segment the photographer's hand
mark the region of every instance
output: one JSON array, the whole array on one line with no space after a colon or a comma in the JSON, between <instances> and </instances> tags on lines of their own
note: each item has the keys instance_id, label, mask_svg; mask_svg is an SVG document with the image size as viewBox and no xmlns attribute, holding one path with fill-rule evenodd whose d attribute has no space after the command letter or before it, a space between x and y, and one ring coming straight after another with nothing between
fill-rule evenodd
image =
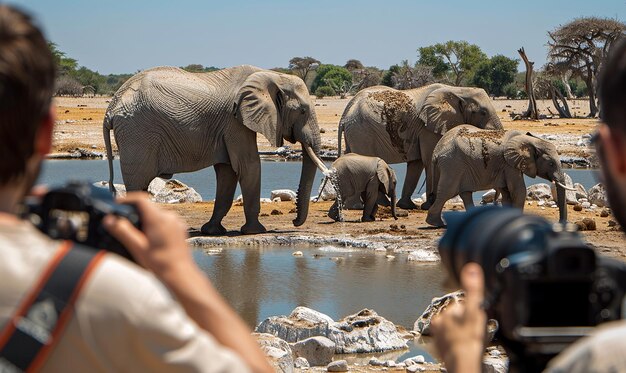
<instances>
[{"instance_id":1,"label":"photographer's hand","mask_svg":"<svg viewBox=\"0 0 626 373\"><path fill-rule=\"evenodd\" d=\"M460 275L461 285L465 293L465 299L463 303L456 303L450 306L432 319L431 324L431 330L435 340L435 344L449 372L482 372L482 359L484 351L484 342L486 331L486 315L481 306L484 296L484 276L481 267L475 263L469 263L463 267Z\"/></svg>"},{"instance_id":2,"label":"photographer's hand","mask_svg":"<svg viewBox=\"0 0 626 373\"><path fill-rule=\"evenodd\" d=\"M214 288L210 282L196 265L186 242L187 232L185 224L175 213L162 210L149 201L145 193L131 193L119 202L134 204L141 214L142 230L138 230L126 219L108 215L104 221L105 228L127 248L140 265L153 272L171 291L183 307L189 317L195 321L197 325L209 332L217 341L233 350L256 372L269 372L273 371L247 326Z\"/></svg>"}]
</instances>

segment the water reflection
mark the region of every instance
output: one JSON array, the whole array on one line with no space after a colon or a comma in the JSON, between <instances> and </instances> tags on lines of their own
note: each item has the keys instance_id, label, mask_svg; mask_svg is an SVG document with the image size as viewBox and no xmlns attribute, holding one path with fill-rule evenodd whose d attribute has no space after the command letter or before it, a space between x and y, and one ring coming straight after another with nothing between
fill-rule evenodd
<instances>
[{"instance_id":1,"label":"water reflection","mask_svg":"<svg viewBox=\"0 0 626 373\"><path fill-rule=\"evenodd\" d=\"M438 265L423 265L407 262L405 254L398 254L393 260L372 252L354 251L331 252L313 248L270 247L256 248L226 249L216 255L207 255L201 250L194 250L194 257L218 289L252 328L264 319L273 315L288 315L296 306L303 305L327 314L336 320L365 308L373 309L382 316L409 329L434 296L440 296L444 291L441 285L444 278L443 272ZM295 257L291 254L298 249L304 252L303 257Z\"/></svg>"}]
</instances>

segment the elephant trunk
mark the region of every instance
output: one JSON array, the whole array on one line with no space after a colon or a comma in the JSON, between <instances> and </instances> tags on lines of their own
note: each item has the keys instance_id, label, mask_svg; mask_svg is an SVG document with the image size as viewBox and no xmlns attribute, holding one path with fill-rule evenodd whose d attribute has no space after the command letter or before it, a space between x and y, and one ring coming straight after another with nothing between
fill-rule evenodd
<instances>
[{"instance_id":1,"label":"elephant trunk","mask_svg":"<svg viewBox=\"0 0 626 373\"><path fill-rule=\"evenodd\" d=\"M392 191L391 196L391 212L394 219L397 220L398 218L396 212L396 195L395 191Z\"/></svg>"},{"instance_id":2,"label":"elephant trunk","mask_svg":"<svg viewBox=\"0 0 626 373\"><path fill-rule=\"evenodd\" d=\"M303 157L301 176L297 193L296 209L297 215L293 222L294 226L299 226L304 224L308 215L310 196L316 172L316 165L318 168L320 163L323 167L323 164L308 144L302 143L303 151L302 153Z\"/></svg>"},{"instance_id":3,"label":"elephant trunk","mask_svg":"<svg viewBox=\"0 0 626 373\"><path fill-rule=\"evenodd\" d=\"M485 128L485 129L498 130L502 130L503 126L500 119L496 113L494 113L489 119Z\"/></svg>"},{"instance_id":4,"label":"elephant trunk","mask_svg":"<svg viewBox=\"0 0 626 373\"><path fill-rule=\"evenodd\" d=\"M565 193L566 195L566 189L564 188L565 182L565 178L561 177L560 179L555 180L557 196L557 204L559 208L559 221L563 223L567 222L567 209L566 198Z\"/></svg>"}]
</instances>

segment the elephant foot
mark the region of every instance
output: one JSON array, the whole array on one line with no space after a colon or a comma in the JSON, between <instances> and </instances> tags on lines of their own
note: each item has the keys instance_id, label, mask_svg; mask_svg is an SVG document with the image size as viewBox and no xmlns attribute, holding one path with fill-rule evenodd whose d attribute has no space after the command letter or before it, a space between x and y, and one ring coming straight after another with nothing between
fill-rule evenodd
<instances>
[{"instance_id":1,"label":"elephant foot","mask_svg":"<svg viewBox=\"0 0 626 373\"><path fill-rule=\"evenodd\" d=\"M216 224L215 223L207 222L201 228L201 233L207 235L224 235L228 232L227 231L220 223Z\"/></svg>"},{"instance_id":2,"label":"elephant foot","mask_svg":"<svg viewBox=\"0 0 626 373\"><path fill-rule=\"evenodd\" d=\"M397 202L396 206L403 209L408 210L413 210L418 208L416 204L409 198L402 198Z\"/></svg>"},{"instance_id":3,"label":"elephant foot","mask_svg":"<svg viewBox=\"0 0 626 373\"><path fill-rule=\"evenodd\" d=\"M441 214L436 215L432 214L428 214L426 218L426 223L435 227L440 227L442 228L446 226L445 224L441 218Z\"/></svg>"},{"instance_id":4,"label":"elephant foot","mask_svg":"<svg viewBox=\"0 0 626 373\"><path fill-rule=\"evenodd\" d=\"M248 223L248 222L241 227L241 233L245 235L256 234L264 233L268 230L259 222L257 221L252 223Z\"/></svg>"},{"instance_id":5,"label":"elephant foot","mask_svg":"<svg viewBox=\"0 0 626 373\"><path fill-rule=\"evenodd\" d=\"M370 222L375 221L375 218L374 218L370 216L364 216L361 218L361 222Z\"/></svg>"},{"instance_id":6,"label":"elephant foot","mask_svg":"<svg viewBox=\"0 0 626 373\"><path fill-rule=\"evenodd\" d=\"M428 209L432 206L432 202L431 201L427 201L423 203L422 203L420 207L423 210L430 210Z\"/></svg>"}]
</instances>

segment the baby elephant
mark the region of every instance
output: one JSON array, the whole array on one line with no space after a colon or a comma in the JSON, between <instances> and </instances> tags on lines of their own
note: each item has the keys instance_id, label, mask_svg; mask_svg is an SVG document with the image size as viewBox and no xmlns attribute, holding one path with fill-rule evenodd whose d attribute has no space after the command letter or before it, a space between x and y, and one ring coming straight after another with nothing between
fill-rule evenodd
<instances>
[{"instance_id":1,"label":"baby elephant","mask_svg":"<svg viewBox=\"0 0 626 373\"><path fill-rule=\"evenodd\" d=\"M433 189L436 193L434 202L428 212L426 223L436 226L444 226L441 216L442 208L447 200L459 194L463 201L466 209L473 206L472 192L493 188L502 194L502 203L523 209L526 196L526 188L524 174L532 178L538 176L555 183L557 187L557 201L561 221L567 221L565 190L571 190L565 186L565 178L560 166L560 160L555 146L548 141L517 131L485 130L469 125L461 125L447 132L441 139L435 148L431 165Z\"/></svg>"},{"instance_id":2,"label":"baby elephant","mask_svg":"<svg viewBox=\"0 0 626 373\"><path fill-rule=\"evenodd\" d=\"M339 187L339 191L342 201L355 200L361 199L364 205L361 222L375 221L376 212L379 204L386 205L390 203L393 218L397 219L395 207L396 203L396 176L394 170L383 160L377 157L364 156L354 153L349 153L338 158L332 165L332 169L336 170ZM327 215L336 221L340 221L338 203L336 199Z\"/></svg>"}]
</instances>

